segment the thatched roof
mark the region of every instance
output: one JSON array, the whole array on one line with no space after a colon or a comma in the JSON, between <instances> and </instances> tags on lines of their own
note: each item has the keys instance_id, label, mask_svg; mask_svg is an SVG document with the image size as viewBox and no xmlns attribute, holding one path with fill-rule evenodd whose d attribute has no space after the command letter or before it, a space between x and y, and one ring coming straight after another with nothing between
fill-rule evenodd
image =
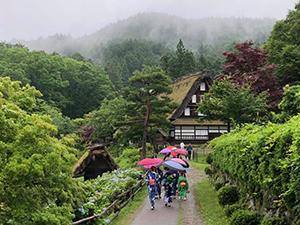
<instances>
[{"instance_id":1,"label":"thatched roof","mask_svg":"<svg viewBox=\"0 0 300 225\"><path fill-rule=\"evenodd\" d=\"M97 162L97 163L101 164L101 163L106 165L103 167L108 169L106 170L113 170L119 168L119 165L117 164L104 145L100 144L93 144L92 146L88 147L88 149L84 154L79 160L73 168L73 177L77 177L85 175L85 171L89 164L97 158L101 157L101 161Z\"/></svg>"},{"instance_id":2,"label":"thatched roof","mask_svg":"<svg viewBox=\"0 0 300 225\"><path fill-rule=\"evenodd\" d=\"M176 80L171 84L173 91L169 96L172 100L180 105L169 117L169 119L173 120L179 117L188 104L196 90L196 89L200 87L201 82L206 82L207 86L211 86L213 82L211 75L208 72L204 71L203 72L199 72L193 73L188 74L183 77L181 77Z\"/></svg>"}]
</instances>

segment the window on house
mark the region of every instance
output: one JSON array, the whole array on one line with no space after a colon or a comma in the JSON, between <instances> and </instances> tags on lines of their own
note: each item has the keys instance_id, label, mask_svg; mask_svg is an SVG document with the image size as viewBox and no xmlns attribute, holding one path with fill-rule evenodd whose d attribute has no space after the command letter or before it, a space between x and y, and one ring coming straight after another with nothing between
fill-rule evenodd
<instances>
[{"instance_id":1,"label":"window on house","mask_svg":"<svg viewBox=\"0 0 300 225\"><path fill-rule=\"evenodd\" d=\"M209 126L209 132L212 133L219 133L219 127L217 126Z\"/></svg>"},{"instance_id":2,"label":"window on house","mask_svg":"<svg viewBox=\"0 0 300 225\"><path fill-rule=\"evenodd\" d=\"M190 108L185 108L184 116L185 115L186 116L190 116Z\"/></svg>"},{"instance_id":3,"label":"window on house","mask_svg":"<svg viewBox=\"0 0 300 225\"><path fill-rule=\"evenodd\" d=\"M220 132L228 133L227 132L227 126L220 126Z\"/></svg>"},{"instance_id":4,"label":"window on house","mask_svg":"<svg viewBox=\"0 0 300 225\"><path fill-rule=\"evenodd\" d=\"M200 95L200 103L203 103L205 100L205 96L204 95Z\"/></svg>"},{"instance_id":5,"label":"window on house","mask_svg":"<svg viewBox=\"0 0 300 225\"><path fill-rule=\"evenodd\" d=\"M206 90L205 87L205 83L203 82L201 82L200 87L200 91L205 91Z\"/></svg>"},{"instance_id":6,"label":"window on house","mask_svg":"<svg viewBox=\"0 0 300 225\"><path fill-rule=\"evenodd\" d=\"M192 103L196 103L196 95L193 95L192 98Z\"/></svg>"},{"instance_id":7,"label":"window on house","mask_svg":"<svg viewBox=\"0 0 300 225\"><path fill-rule=\"evenodd\" d=\"M194 126L182 126L182 135L194 135Z\"/></svg>"},{"instance_id":8,"label":"window on house","mask_svg":"<svg viewBox=\"0 0 300 225\"><path fill-rule=\"evenodd\" d=\"M175 136L175 132L173 131L174 130L170 131L170 137L174 137Z\"/></svg>"},{"instance_id":9,"label":"window on house","mask_svg":"<svg viewBox=\"0 0 300 225\"><path fill-rule=\"evenodd\" d=\"M208 131L206 130L196 130L196 135L208 135Z\"/></svg>"}]
</instances>

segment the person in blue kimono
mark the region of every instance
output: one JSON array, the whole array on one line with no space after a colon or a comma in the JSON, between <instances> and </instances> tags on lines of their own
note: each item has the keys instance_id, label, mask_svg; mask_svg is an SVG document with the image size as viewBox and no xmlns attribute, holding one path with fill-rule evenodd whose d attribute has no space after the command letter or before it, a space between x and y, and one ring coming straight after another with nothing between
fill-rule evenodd
<instances>
[{"instance_id":1,"label":"person in blue kimono","mask_svg":"<svg viewBox=\"0 0 300 225\"><path fill-rule=\"evenodd\" d=\"M148 188L149 197L151 206L151 209L152 211L155 207L155 199L157 191L157 184L159 180L159 177L157 173L156 172L156 167L152 166L151 169L146 176L145 180L147 184Z\"/></svg>"},{"instance_id":2,"label":"person in blue kimono","mask_svg":"<svg viewBox=\"0 0 300 225\"><path fill-rule=\"evenodd\" d=\"M157 192L156 199L161 199L161 184L162 180L163 172L160 168L157 168L156 170L157 174L158 172L159 180L157 184Z\"/></svg>"},{"instance_id":3,"label":"person in blue kimono","mask_svg":"<svg viewBox=\"0 0 300 225\"><path fill-rule=\"evenodd\" d=\"M169 172L169 168L165 166L162 181L162 188L165 192L164 193L164 202L166 207L171 207L173 192L173 174Z\"/></svg>"}]
</instances>

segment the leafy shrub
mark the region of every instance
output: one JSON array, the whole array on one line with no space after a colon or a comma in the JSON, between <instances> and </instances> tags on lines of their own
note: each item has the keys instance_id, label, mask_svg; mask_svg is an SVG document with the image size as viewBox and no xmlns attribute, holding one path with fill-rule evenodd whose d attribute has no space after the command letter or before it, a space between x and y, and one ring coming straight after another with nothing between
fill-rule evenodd
<instances>
[{"instance_id":1,"label":"leafy shrub","mask_svg":"<svg viewBox=\"0 0 300 225\"><path fill-rule=\"evenodd\" d=\"M245 207L245 206L238 203L237 203L230 205L226 205L224 208L225 215L228 217L232 217L231 216L235 211L244 209Z\"/></svg>"},{"instance_id":2,"label":"leafy shrub","mask_svg":"<svg viewBox=\"0 0 300 225\"><path fill-rule=\"evenodd\" d=\"M261 225L288 225L288 224L284 218L278 218L272 217L274 218L269 218L263 219L263 222L262 220Z\"/></svg>"},{"instance_id":3,"label":"leafy shrub","mask_svg":"<svg viewBox=\"0 0 300 225\"><path fill-rule=\"evenodd\" d=\"M212 172L213 171L209 168L211 167L206 167L204 171L205 171L205 174L211 176Z\"/></svg>"},{"instance_id":4,"label":"leafy shrub","mask_svg":"<svg viewBox=\"0 0 300 225\"><path fill-rule=\"evenodd\" d=\"M208 153L206 157L206 161L209 165L210 164L213 162L212 155L211 153Z\"/></svg>"},{"instance_id":5,"label":"leafy shrub","mask_svg":"<svg viewBox=\"0 0 300 225\"><path fill-rule=\"evenodd\" d=\"M219 204L223 206L226 205L231 205L235 203L239 200L237 187L236 187L232 185L227 185L219 189L218 194L218 196Z\"/></svg>"},{"instance_id":6,"label":"leafy shrub","mask_svg":"<svg viewBox=\"0 0 300 225\"><path fill-rule=\"evenodd\" d=\"M136 166L138 162L142 159L141 155L139 155L139 148L129 147L127 147L127 148L123 150L122 155L121 153L120 157L116 158L116 160L120 167L125 168L131 168Z\"/></svg>"},{"instance_id":7,"label":"leafy shrub","mask_svg":"<svg viewBox=\"0 0 300 225\"><path fill-rule=\"evenodd\" d=\"M215 182L214 185L216 191L218 191L222 186L223 188L223 184L220 182Z\"/></svg>"},{"instance_id":8,"label":"leafy shrub","mask_svg":"<svg viewBox=\"0 0 300 225\"><path fill-rule=\"evenodd\" d=\"M261 215L257 212L250 211L246 210L239 210L233 213L230 221L230 225L259 225L261 221Z\"/></svg>"}]
</instances>

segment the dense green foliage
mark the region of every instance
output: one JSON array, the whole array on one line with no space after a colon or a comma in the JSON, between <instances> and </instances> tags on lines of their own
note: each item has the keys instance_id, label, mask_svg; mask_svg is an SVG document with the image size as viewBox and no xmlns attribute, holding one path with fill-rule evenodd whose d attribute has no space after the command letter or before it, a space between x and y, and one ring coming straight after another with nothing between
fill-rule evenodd
<instances>
[{"instance_id":1,"label":"dense green foliage","mask_svg":"<svg viewBox=\"0 0 300 225\"><path fill-rule=\"evenodd\" d=\"M198 108L197 111L207 116L204 117L200 117L199 121L206 120L220 120L228 124L228 132L230 132L230 125L233 121L234 124L241 125L242 123L258 121L259 117L259 113L264 112L265 110L267 100L266 99L266 94L267 93L263 92L256 96L251 90L248 86L240 87L232 83L227 80L221 80L219 81L215 81L211 88L209 93L205 94L205 101L198 104Z\"/></svg>"},{"instance_id":2,"label":"dense green foliage","mask_svg":"<svg viewBox=\"0 0 300 225\"><path fill-rule=\"evenodd\" d=\"M238 191L236 186L230 185L226 185L218 190L218 198L220 206L231 205L235 203L239 200L239 196Z\"/></svg>"},{"instance_id":3,"label":"dense green foliage","mask_svg":"<svg viewBox=\"0 0 300 225\"><path fill-rule=\"evenodd\" d=\"M137 70L142 70L143 65L154 66L159 66L161 56L168 50L161 44L156 43L152 41L146 40L129 39L124 41L120 43L112 43L106 46L94 49L94 53L93 58L95 63L105 66L107 72L111 80L115 85L117 90L124 86L128 86L130 84L129 79L133 74Z\"/></svg>"},{"instance_id":4,"label":"dense green foliage","mask_svg":"<svg viewBox=\"0 0 300 225\"><path fill-rule=\"evenodd\" d=\"M232 216L230 221L230 225L259 225L261 221L261 216L259 213L255 212L253 212L245 210L239 210L235 212L234 212Z\"/></svg>"},{"instance_id":5,"label":"dense green foliage","mask_svg":"<svg viewBox=\"0 0 300 225\"><path fill-rule=\"evenodd\" d=\"M300 75L300 48L299 44L300 38L300 28L299 24L300 14L300 3L298 2L295 6L295 10L290 10L287 16L284 20L277 21L273 28L265 46L268 51L269 60L268 60L271 65L273 63L280 66L279 67L277 74L280 78L283 78L285 83L294 82L298 83Z\"/></svg>"},{"instance_id":6,"label":"dense green foliage","mask_svg":"<svg viewBox=\"0 0 300 225\"><path fill-rule=\"evenodd\" d=\"M57 54L50 55L42 51L34 51L30 52L28 49L11 46L9 47L5 46L0 46L0 77L8 76L13 80L21 81L23 85L29 84L33 86L43 94L43 99L47 104L55 107L61 110L64 116L73 118L80 117L89 112L98 108L105 97L109 97L114 90L114 86L110 81L103 68L93 65L89 62L83 61L79 61L69 58L63 58Z\"/></svg>"},{"instance_id":7,"label":"dense green foliage","mask_svg":"<svg viewBox=\"0 0 300 225\"><path fill-rule=\"evenodd\" d=\"M28 85L21 87L19 82L12 82L8 77L4 78L0 78L0 153L0 200L1 204L0 209L0 221L6 224L70 224L72 217L72 207L77 204L83 199L85 191L82 185L71 177L72 171L72 167L76 161L75 155L78 151L74 148L75 140L69 137L65 137L59 140L53 137L57 131L56 127L52 125L50 117L45 115L30 114L29 111L36 106L36 98L41 96L41 93L34 88Z\"/></svg>"},{"instance_id":8,"label":"dense green foliage","mask_svg":"<svg viewBox=\"0 0 300 225\"><path fill-rule=\"evenodd\" d=\"M287 85L284 89L283 99L279 105L279 109L283 110L282 111L283 116L284 115L286 119L288 119L293 116L297 115L300 111L300 85L289 86Z\"/></svg>"},{"instance_id":9,"label":"dense green foliage","mask_svg":"<svg viewBox=\"0 0 300 225\"><path fill-rule=\"evenodd\" d=\"M236 211L240 210L245 209L245 206L244 206L239 203L234 203L236 204L229 205L225 205L224 208L225 215L230 218L232 214Z\"/></svg>"},{"instance_id":10,"label":"dense green foliage","mask_svg":"<svg viewBox=\"0 0 300 225\"><path fill-rule=\"evenodd\" d=\"M280 218L272 217L274 218L270 217L272 218L267 218L262 220L261 223L261 225L288 225L288 224L284 218Z\"/></svg>"},{"instance_id":11,"label":"dense green foliage","mask_svg":"<svg viewBox=\"0 0 300 225\"><path fill-rule=\"evenodd\" d=\"M211 141L209 146L213 149L212 155L214 171L216 171L213 177L219 179L224 173L228 177L230 182L239 182L240 196L248 202L252 198L257 207L263 207L267 209L279 209L283 216L284 212L288 210L288 220L296 222L300 220L300 211L298 206L300 201L299 191L300 183L299 175L300 161L299 162L300 137L299 133L300 127L300 116L296 116L290 120L285 124L269 124L265 126L248 125L231 133L223 135L220 137Z\"/></svg>"}]
</instances>

